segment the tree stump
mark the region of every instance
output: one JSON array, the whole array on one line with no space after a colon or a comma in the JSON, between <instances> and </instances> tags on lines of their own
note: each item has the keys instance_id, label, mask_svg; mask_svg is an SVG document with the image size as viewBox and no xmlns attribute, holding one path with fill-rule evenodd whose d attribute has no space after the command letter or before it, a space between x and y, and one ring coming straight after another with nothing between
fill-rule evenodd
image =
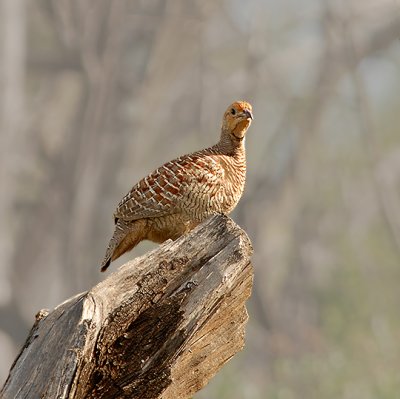
<instances>
[{"instance_id":1,"label":"tree stump","mask_svg":"<svg viewBox=\"0 0 400 399\"><path fill-rule=\"evenodd\" d=\"M188 234L173 242L168 241L154 250L127 263L89 291L69 299L50 312L40 311L23 348L12 366L9 376L1 392L3 399L25 398L94 398L187 399L204 386L230 358L244 346L244 329L248 316L244 305L251 292L253 274L250 259L252 248L247 235L228 217L219 215L209 219Z\"/></svg>"}]
</instances>

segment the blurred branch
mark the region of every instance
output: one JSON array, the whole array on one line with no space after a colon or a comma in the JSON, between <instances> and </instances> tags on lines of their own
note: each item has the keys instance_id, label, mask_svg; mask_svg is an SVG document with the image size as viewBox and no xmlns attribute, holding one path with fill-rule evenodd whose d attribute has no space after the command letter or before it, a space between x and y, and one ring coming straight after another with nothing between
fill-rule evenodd
<instances>
[{"instance_id":1,"label":"blurred branch","mask_svg":"<svg viewBox=\"0 0 400 399\"><path fill-rule=\"evenodd\" d=\"M300 191L304 185L303 179L310 177L309 163L316 159L312 155L313 140L324 117L324 111L334 93L333 89L342 76L347 73L349 67L354 71L360 61L388 46L399 38L400 24L399 18L388 24L382 25L370 34L362 37L350 65L342 62L343 54L348 51L350 44L345 32L341 31L343 38L337 42L332 28L337 24L336 15L327 4L321 19L323 31L323 50L313 89L305 99L288 98L281 120L271 138L267 143L268 148L262 153L267 154L282 151L278 147L290 139L292 144L287 150L286 163L277 170L276 157L267 155L263 157L251 184L252 192L250 197L245 195L240 204L240 210L246 209L247 219L244 225L251 226L255 248L265 248L265 236L274 233L273 227L266 227L265 223L271 226L287 223L291 238L286 241L286 253L293 253L287 258L286 285L281 288L283 298L273 300L269 289L264 284L261 291L256 283L253 298L258 312L258 319L267 330L270 325L277 327L286 314L298 314L300 310L304 311L308 310L311 316L303 320L315 320L315 306L308 294L307 288L310 283L312 271L307 267L302 267L302 273L297 272L301 266L300 247L310 238L305 231L298 232L295 226L304 226L308 218L304 211L304 204ZM394 214L389 212L389 204L395 204L395 201L389 202L389 197L383 189L381 193L386 220L397 244L399 239L398 228L395 221ZM302 299L295 297L293 287L301 285ZM298 307L290 312L282 312L282 306L290 305ZM285 323L286 329L298 328L297 321ZM257 68L253 65L253 73L248 73L255 77ZM263 216L257 211L263 206ZM260 317L261 312L268 312L265 317ZM274 284L274 292L280 288ZM265 262L265 254L261 261ZM280 302L280 306L272 304ZM260 60L264 65L266 60ZM294 131L295 137L290 136ZM266 281L262 277L259 281ZM276 262L267 262L268 265ZM254 62L257 66L257 58ZM254 209L254 213L248 211Z\"/></svg>"},{"instance_id":2,"label":"blurred branch","mask_svg":"<svg viewBox=\"0 0 400 399\"><path fill-rule=\"evenodd\" d=\"M359 55L361 50L357 48L354 40L350 20L354 19L354 15L351 14L351 10L346 6L347 15L342 17L341 21L343 38L347 45L345 55L356 92L356 97L357 107L361 129L361 134L367 159L367 164L371 180L381 213L391 240L398 255L400 258L400 215L397 208L392 205L397 203L392 197L392 192L386 188L385 182L381 179L377 170L377 165L380 159L379 150L379 144L375 138L375 129L367 93L365 87L361 73L357 69L357 62L363 57ZM380 32L370 43L367 49L378 49L380 45L390 38L390 35L399 35L400 24L397 20L397 24L393 23L385 32Z\"/></svg>"},{"instance_id":3,"label":"blurred branch","mask_svg":"<svg viewBox=\"0 0 400 399\"><path fill-rule=\"evenodd\" d=\"M115 136L109 133L114 129L112 125L114 110L115 93L117 82L125 28L123 21L126 8L126 1L103 2L102 6L89 2L77 3L77 14L71 19L76 21L83 37L79 44L79 50L85 75L88 81L88 97L83 119L81 130L75 137L76 144L71 145L70 157L75 160L70 163L73 167L71 186L73 194L70 212L72 216L68 234L66 254L67 270L72 266L80 276L76 276L78 280L82 282L82 271L77 265L82 263L85 259L76 259L76 254L84 254L83 247L87 246L87 241L94 229L94 219L98 209L95 205L104 183L103 179L104 171L112 166L109 162ZM102 37L106 38L100 47L99 43Z\"/></svg>"},{"instance_id":4,"label":"blurred branch","mask_svg":"<svg viewBox=\"0 0 400 399\"><path fill-rule=\"evenodd\" d=\"M299 171L300 161L303 157L304 146L318 130L318 126L323 114L324 108L337 81L347 72L349 67L356 68L359 62L390 45L393 41L398 40L400 29L400 20L396 19L387 24L381 26L366 39L356 45L358 51L353 53L351 66L341 64L342 55L352 51L346 37L337 45L333 45L329 30L336 17L327 5L322 20L322 24L324 28L324 51L314 87L314 91L308 96L310 102L307 106L305 113L296 112L293 120L293 110L296 105L296 100L291 100L282 118L282 122L273 137L279 138L290 130L289 128L292 124L301 126L301 133L298 143L293 152L285 169L285 176L277 181L277 185L272 183L270 179L266 179L263 174L254 185L255 191L250 200L256 202L271 196L276 196L285 186L287 179L291 180L293 171ZM275 147L272 143L270 147L271 151L275 151Z\"/></svg>"}]
</instances>

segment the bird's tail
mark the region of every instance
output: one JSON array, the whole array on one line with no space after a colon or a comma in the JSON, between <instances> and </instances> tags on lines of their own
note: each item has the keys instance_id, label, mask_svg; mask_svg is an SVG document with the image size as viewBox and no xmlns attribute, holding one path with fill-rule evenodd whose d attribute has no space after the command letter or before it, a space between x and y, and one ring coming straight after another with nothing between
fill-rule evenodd
<instances>
[{"instance_id":1,"label":"bird's tail","mask_svg":"<svg viewBox=\"0 0 400 399\"><path fill-rule=\"evenodd\" d=\"M144 239L144 220L130 221L125 221L120 219L116 222L114 233L109 243L105 256L101 265L101 271L104 272L109 267L110 263L118 258L126 252L134 248L138 243Z\"/></svg>"}]
</instances>

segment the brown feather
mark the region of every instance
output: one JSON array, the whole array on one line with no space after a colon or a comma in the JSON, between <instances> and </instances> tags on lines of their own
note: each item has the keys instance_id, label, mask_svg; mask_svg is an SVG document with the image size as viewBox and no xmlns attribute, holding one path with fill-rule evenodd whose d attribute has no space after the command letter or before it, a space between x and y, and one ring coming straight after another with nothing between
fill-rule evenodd
<instances>
[{"instance_id":1,"label":"brown feather","mask_svg":"<svg viewBox=\"0 0 400 399\"><path fill-rule=\"evenodd\" d=\"M160 243L168 239L175 239L187 232L211 215L217 213L229 214L237 204L243 192L246 173L246 163L244 137L252 121L252 106L246 102L240 101L232 104L226 111L223 118L220 141L212 147L183 156L166 163L138 182L120 202L114 214L116 222L115 230L106 252L101 268L102 271L106 270L110 263L126 252L131 250L141 241L146 239Z\"/></svg>"}]
</instances>

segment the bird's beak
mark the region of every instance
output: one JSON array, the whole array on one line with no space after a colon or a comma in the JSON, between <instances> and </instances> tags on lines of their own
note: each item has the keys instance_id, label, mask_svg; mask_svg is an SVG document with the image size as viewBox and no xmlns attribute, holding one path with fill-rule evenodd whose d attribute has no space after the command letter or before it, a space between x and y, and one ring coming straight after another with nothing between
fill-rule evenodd
<instances>
[{"instance_id":1,"label":"bird's beak","mask_svg":"<svg viewBox=\"0 0 400 399\"><path fill-rule=\"evenodd\" d=\"M243 115L247 118L251 118L249 119L253 120L253 115L251 111L249 110L245 110L244 112L243 110Z\"/></svg>"}]
</instances>

